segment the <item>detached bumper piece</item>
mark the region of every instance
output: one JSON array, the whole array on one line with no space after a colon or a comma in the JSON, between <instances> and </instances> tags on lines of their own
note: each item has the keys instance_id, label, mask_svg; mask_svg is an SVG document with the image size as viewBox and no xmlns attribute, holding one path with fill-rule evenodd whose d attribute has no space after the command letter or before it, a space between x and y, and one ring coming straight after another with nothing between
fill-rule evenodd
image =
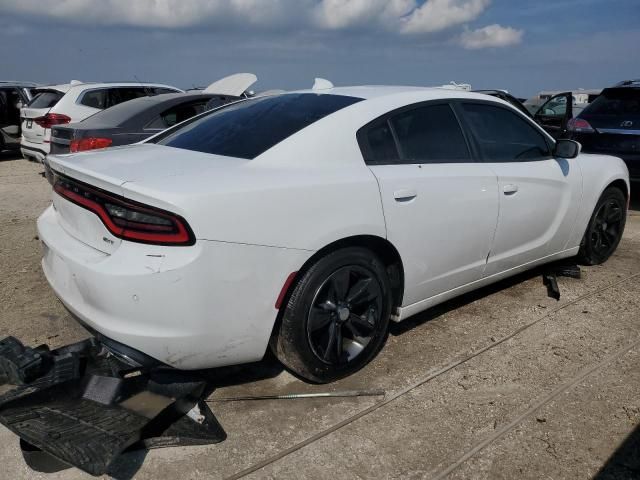
<instances>
[{"instance_id":1,"label":"detached bumper piece","mask_svg":"<svg viewBox=\"0 0 640 480\"><path fill-rule=\"evenodd\" d=\"M196 375L163 367L144 369L130 365L112 354L94 338L51 351L46 346L27 348L12 336L0 341L0 422L20 437L25 462L38 471L52 471L54 464L73 466L95 476L106 474L112 463L121 453L130 450L182 445L198 445L220 443L227 435L203 399L208 394L206 382Z\"/></svg>"}]
</instances>

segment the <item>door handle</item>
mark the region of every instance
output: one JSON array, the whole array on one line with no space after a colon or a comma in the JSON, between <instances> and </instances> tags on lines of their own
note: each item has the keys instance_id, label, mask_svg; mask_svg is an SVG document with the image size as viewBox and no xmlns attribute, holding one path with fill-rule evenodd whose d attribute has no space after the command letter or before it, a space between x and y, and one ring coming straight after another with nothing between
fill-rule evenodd
<instances>
[{"instance_id":1,"label":"door handle","mask_svg":"<svg viewBox=\"0 0 640 480\"><path fill-rule=\"evenodd\" d=\"M394 199L399 202L408 202L416 198L417 197L417 193L415 190L411 189L402 189L394 192Z\"/></svg>"},{"instance_id":2,"label":"door handle","mask_svg":"<svg viewBox=\"0 0 640 480\"><path fill-rule=\"evenodd\" d=\"M503 186L503 193L506 195L513 195L518 192L518 186L514 184L508 184Z\"/></svg>"}]
</instances>

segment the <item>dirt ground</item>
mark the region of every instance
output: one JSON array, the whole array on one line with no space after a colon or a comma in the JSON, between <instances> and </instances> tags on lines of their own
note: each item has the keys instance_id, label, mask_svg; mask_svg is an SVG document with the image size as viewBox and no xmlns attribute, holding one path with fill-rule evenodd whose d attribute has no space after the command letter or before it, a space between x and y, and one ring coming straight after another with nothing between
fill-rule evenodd
<instances>
[{"instance_id":1,"label":"dirt ground","mask_svg":"<svg viewBox=\"0 0 640 480\"><path fill-rule=\"evenodd\" d=\"M215 446L162 449L123 455L111 472L112 478L166 479L271 478L312 479L365 478L538 479L640 479L640 211L640 200L634 199L624 238L615 256L604 266L583 268L582 280L560 278L561 301L548 299L539 272L529 273L456 300L393 327L387 346L373 363L353 377L329 386L310 386L290 375L269 358L257 364L220 371L219 388L211 395L212 409L229 435L227 441ZM40 270L40 248L34 220L49 203L50 189L39 165L5 155L0 158L0 338L11 334L32 345L43 343L56 347L84 338L88 334L70 318L50 290ZM0 426L0 477L8 479L79 479L91 477L72 469L44 475L29 470L22 460L17 438ZM385 397L228 402L214 402L218 398L239 395L384 389Z\"/></svg>"}]
</instances>

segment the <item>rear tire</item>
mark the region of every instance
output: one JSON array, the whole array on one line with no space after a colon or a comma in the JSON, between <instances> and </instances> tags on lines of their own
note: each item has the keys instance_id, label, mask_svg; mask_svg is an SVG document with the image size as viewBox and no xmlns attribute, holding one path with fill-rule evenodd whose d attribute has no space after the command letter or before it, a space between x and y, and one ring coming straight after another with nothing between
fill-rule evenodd
<instances>
[{"instance_id":1,"label":"rear tire","mask_svg":"<svg viewBox=\"0 0 640 480\"><path fill-rule=\"evenodd\" d=\"M384 264L373 252L361 247L350 247L330 253L313 264L297 281L283 313L279 328L272 338L271 347L279 361L297 375L315 383L327 383L350 375L363 367L375 357L383 346L387 338L392 305L391 287Z\"/></svg>"},{"instance_id":2,"label":"rear tire","mask_svg":"<svg viewBox=\"0 0 640 480\"><path fill-rule=\"evenodd\" d=\"M627 201L624 194L619 188L609 187L603 193L597 203L582 241L578 257L581 263L588 265L596 265L604 263L615 251L618 246L623 234L626 222L627 210Z\"/></svg>"}]
</instances>

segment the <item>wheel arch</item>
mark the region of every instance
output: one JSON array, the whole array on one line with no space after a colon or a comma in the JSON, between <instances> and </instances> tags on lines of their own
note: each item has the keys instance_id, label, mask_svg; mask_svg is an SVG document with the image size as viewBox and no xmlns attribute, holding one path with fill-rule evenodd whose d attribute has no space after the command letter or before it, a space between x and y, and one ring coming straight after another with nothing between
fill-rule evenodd
<instances>
[{"instance_id":1,"label":"wheel arch","mask_svg":"<svg viewBox=\"0 0 640 480\"><path fill-rule=\"evenodd\" d=\"M402 304L404 292L404 268L401 256L393 244L385 238L374 235L356 235L343 238L335 241L318 250L309 258L305 262L295 275L292 281L284 286L285 291L282 293L278 316L273 328L272 335L278 331L282 316L291 295L296 286L298 281L311 266L319 259L334 251L350 247L362 247L370 250L380 258L385 265L392 287L393 305L392 309L393 315Z\"/></svg>"},{"instance_id":2,"label":"wheel arch","mask_svg":"<svg viewBox=\"0 0 640 480\"><path fill-rule=\"evenodd\" d=\"M621 178L614 180L607 185L603 190L600 195L605 191L610 188L616 188L620 189L628 203L630 196L630 191L629 186L625 180Z\"/></svg>"}]
</instances>

